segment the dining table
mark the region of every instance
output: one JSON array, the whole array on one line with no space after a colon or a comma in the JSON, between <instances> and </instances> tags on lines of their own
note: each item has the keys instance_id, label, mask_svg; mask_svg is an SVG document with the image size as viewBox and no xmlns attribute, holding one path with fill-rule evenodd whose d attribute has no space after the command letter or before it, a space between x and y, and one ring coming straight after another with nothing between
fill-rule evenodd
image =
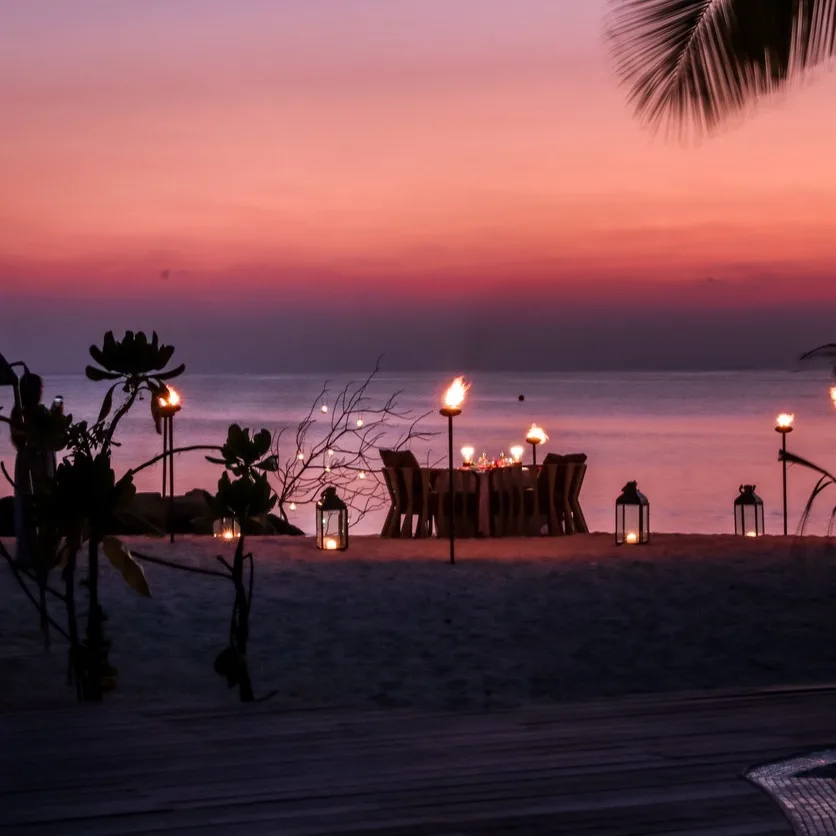
<instances>
[{"instance_id":1,"label":"dining table","mask_svg":"<svg viewBox=\"0 0 836 836\"><path fill-rule=\"evenodd\" d=\"M537 475L539 468L534 468L515 462L507 464L482 466L476 465L465 465L460 468L462 471L474 473L478 478L478 486L477 499L478 503L477 522L477 528L478 536L490 537L492 532L491 521L490 486L490 476L495 470L505 467L521 467L524 475L523 480L526 487L536 488Z\"/></svg>"}]
</instances>

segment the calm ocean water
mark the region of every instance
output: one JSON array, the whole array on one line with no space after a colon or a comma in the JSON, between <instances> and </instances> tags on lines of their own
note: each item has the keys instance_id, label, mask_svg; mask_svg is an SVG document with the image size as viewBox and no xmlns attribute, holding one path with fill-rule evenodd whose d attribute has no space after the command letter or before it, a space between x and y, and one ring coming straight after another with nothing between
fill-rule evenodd
<instances>
[{"instance_id":1,"label":"calm ocean water","mask_svg":"<svg viewBox=\"0 0 836 836\"><path fill-rule=\"evenodd\" d=\"M591 530L612 530L613 501L626 481L634 478L650 499L652 529L663 532L726 533L733 531L731 506L741 482L755 483L766 505L766 533L781 533L781 474L777 456L781 438L773 429L777 412L795 412L795 430L788 438L788 449L836 471L836 411L831 404L826 371L797 373L782 372L510 374L475 373L463 414L456 421L455 450L466 444L494 456L521 442L529 425L536 420L551 435L545 451L588 453L589 467L581 501ZM222 443L228 423L273 430L297 424L324 383L324 376L207 376L186 374L177 382L185 407L175 420L177 444ZM374 402L402 389L401 406L416 413L432 410L426 427L441 431L446 427L436 411L448 374L381 374L367 393ZM161 437L155 433L144 402L123 423L122 446L115 454L116 466L129 466L150 458L161 450ZM106 387L76 376L53 376L45 378L45 402L60 393L76 418L94 419ZM198 453L179 456L176 475L178 494L194 487L212 488L221 473ZM816 478L810 471L790 468L790 528L794 528ZM824 534L836 491L824 494L810 531ZM160 490L161 472L158 466L136 477L139 490ZM446 454L446 438L442 435L415 449L422 462L429 446L434 459ZM356 533L377 533L382 523L383 513L368 517L355 528ZM346 382L362 376L336 375L328 380L328 404ZM310 532L313 513L302 506L292 516L293 521ZM0 453L11 470L12 450L5 433L0 444ZM8 390L0 391L1 403L8 415ZM393 424L392 440L404 430L404 424Z\"/></svg>"}]
</instances>

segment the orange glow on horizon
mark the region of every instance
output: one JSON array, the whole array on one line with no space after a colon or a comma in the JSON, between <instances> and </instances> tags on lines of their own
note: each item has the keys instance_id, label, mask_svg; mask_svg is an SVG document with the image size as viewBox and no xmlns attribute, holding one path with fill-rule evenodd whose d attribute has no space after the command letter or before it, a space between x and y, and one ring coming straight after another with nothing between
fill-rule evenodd
<instances>
[{"instance_id":1,"label":"orange glow on horizon","mask_svg":"<svg viewBox=\"0 0 836 836\"><path fill-rule=\"evenodd\" d=\"M466 3L397 4L368 26L344 5L311 0L294 9L242 0L237 4L208 3L199 25L177 4L148 4L136 15L114 4L105 15L81 9L63 16L59 39L25 3L0 32L0 94L4 103L3 189L0 198L0 278L4 291L26 296L66 291L95 298L160 294L186 300L227 287L232 280L244 291L304 289L313 275L322 286L397 292L402 300L433 294L463 300L488 285L499 291L561 294L582 284L584 294L636 279L675 288L708 279L761 281L764 269L780 273L787 285L758 287L776 305L796 294L836 301L836 245L829 220L836 211L836 168L831 155L836 77L825 77L775 103L763 104L745 123L691 149L651 138L633 119L601 43L605 0L586 3L484 0L475 19Z\"/></svg>"}]
</instances>

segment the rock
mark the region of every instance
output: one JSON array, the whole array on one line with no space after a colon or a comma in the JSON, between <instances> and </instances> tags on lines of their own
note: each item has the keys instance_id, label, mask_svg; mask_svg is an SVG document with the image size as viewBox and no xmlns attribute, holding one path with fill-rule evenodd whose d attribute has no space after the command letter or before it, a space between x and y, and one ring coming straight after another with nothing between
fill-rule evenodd
<instances>
[{"instance_id":1,"label":"rock","mask_svg":"<svg viewBox=\"0 0 836 836\"><path fill-rule=\"evenodd\" d=\"M163 498L159 492L147 492L136 494L107 534L126 536L131 535L164 535L168 530L169 500ZM202 490L195 489L174 498L174 530L176 534L188 534L209 535L213 534L213 522L210 510ZM261 536L273 536L280 535L303 536L302 530L271 513L264 524L250 520L243 530L246 535ZM14 497L1 497L0 502L0 537L14 537Z\"/></svg>"},{"instance_id":2,"label":"rock","mask_svg":"<svg viewBox=\"0 0 836 836\"><path fill-rule=\"evenodd\" d=\"M268 519L273 529L272 533L276 535L304 536L304 531L274 514L269 514Z\"/></svg>"},{"instance_id":3,"label":"rock","mask_svg":"<svg viewBox=\"0 0 836 836\"><path fill-rule=\"evenodd\" d=\"M130 535L161 534L165 531L168 508L167 503L163 501L161 493L137 493L123 512L109 533L117 535Z\"/></svg>"}]
</instances>

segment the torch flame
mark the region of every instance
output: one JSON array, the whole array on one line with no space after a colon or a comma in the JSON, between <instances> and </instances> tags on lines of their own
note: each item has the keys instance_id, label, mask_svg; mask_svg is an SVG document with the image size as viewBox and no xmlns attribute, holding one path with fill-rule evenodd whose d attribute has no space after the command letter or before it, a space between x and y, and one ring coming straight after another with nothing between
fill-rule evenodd
<instances>
[{"instance_id":1,"label":"torch flame","mask_svg":"<svg viewBox=\"0 0 836 836\"><path fill-rule=\"evenodd\" d=\"M547 442L550 439L543 429L536 424L532 424L527 434L526 441L531 444L539 444Z\"/></svg>"},{"instance_id":2,"label":"torch flame","mask_svg":"<svg viewBox=\"0 0 836 836\"><path fill-rule=\"evenodd\" d=\"M776 422L779 428L785 429L791 427L794 420L794 414L782 413L777 416Z\"/></svg>"},{"instance_id":3,"label":"torch flame","mask_svg":"<svg viewBox=\"0 0 836 836\"><path fill-rule=\"evenodd\" d=\"M451 384L445 392L444 401L445 407L452 408L459 408L463 402L466 394L470 387L470 384L465 382L464 378L460 376L453 380Z\"/></svg>"},{"instance_id":4,"label":"torch flame","mask_svg":"<svg viewBox=\"0 0 836 836\"><path fill-rule=\"evenodd\" d=\"M836 405L836 386L832 386L830 389L830 395L832 400L834 404L835 407Z\"/></svg>"},{"instance_id":5,"label":"torch flame","mask_svg":"<svg viewBox=\"0 0 836 836\"><path fill-rule=\"evenodd\" d=\"M166 387L166 395L159 397L160 406L165 407L174 407L179 405L181 400L178 392L174 388L170 387Z\"/></svg>"}]
</instances>

